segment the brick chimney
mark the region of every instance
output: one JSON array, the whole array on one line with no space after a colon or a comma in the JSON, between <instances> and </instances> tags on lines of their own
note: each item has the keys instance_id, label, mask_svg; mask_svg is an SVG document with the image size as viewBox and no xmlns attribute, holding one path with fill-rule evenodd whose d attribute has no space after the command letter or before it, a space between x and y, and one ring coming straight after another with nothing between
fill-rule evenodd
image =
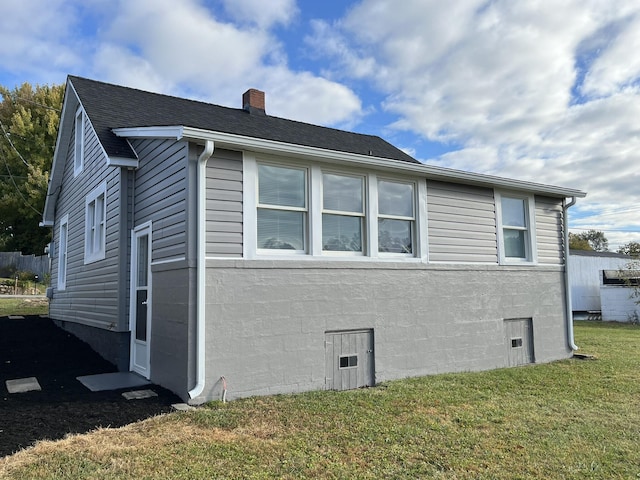
<instances>
[{"instance_id":1,"label":"brick chimney","mask_svg":"<svg viewBox=\"0 0 640 480\"><path fill-rule=\"evenodd\" d=\"M265 109L265 92L255 89L248 89L243 95L242 99L243 109L248 112L254 114L266 114Z\"/></svg>"}]
</instances>

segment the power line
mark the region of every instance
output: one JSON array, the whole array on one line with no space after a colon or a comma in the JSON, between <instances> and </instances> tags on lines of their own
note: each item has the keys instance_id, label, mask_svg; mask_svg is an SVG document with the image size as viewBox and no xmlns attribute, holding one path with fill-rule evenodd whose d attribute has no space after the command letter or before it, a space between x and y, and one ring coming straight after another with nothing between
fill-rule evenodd
<instances>
[{"instance_id":1,"label":"power line","mask_svg":"<svg viewBox=\"0 0 640 480\"><path fill-rule=\"evenodd\" d=\"M39 215L42 215L42 212L33 207L25 197L20 190L11 172L6 158L2 156L3 161L5 165L9 177L17 193L21 197L25 204L27 206Z\"/></svg>"},{"instance_id":2,"label":"power line","mask_svg":"<svg viewBox=\"0 0 640 480\"><path fill-rule=\"evenodd\" d=\"M25 165L25 166L29 167L29 165L24 158L17 149L11 140L9 135L5 128L1 120L0 122L0 126L3 132L5 137L9 143L10 145Z\"/></svg>"},{"instance_id":3,"label":"power line","mask_svg":"<svg viewBox=\"0 0 640 480\"><path fill-rule=\"evenodd\" d=\"M11 97L20 100L24 102L31 103L31 104L39 106L46 109L52 110L56 112L61 113L61 110L41 103L37 102L36 101L15 95L11 95Z\"/></svg>"}]
</instances>

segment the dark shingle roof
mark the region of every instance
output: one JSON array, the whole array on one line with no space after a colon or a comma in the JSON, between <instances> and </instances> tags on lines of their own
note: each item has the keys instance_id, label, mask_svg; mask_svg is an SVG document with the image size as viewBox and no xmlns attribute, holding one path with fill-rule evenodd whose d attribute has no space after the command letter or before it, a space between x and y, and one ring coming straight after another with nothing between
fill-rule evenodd
<instances>
[{"instance_id":1,"label":"dark shingle roof","mask_svg":"<svg viewBox=\"0 0 640 480\"><path fill-rule=\"evenodd\" d=\"M118 86L70 75L69 79L108 155L116 157L133 157L133 153L126 141L112 133L113 128L164 126L183 126L256 138L331 150L398 160L414 163L421 163L379 137L338 130L266 115L252 114L242 109L236 109Z\"/></svg>"}]
</instances>

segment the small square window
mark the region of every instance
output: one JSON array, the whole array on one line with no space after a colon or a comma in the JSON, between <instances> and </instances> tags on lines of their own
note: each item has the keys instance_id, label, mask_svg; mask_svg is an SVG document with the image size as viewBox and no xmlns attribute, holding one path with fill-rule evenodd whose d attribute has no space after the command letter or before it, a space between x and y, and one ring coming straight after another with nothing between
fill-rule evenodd
<instances>
[{"instance_id":1,"label":"small square window","mask_svg":"<svg viewBox=\"0 0 640 480\"><path fill-rule=\"evenodd\" d=\"M511 344L512 348L518 348L523 346L523 339L521 338L512 338L511 340Z\"/></svg>"},{"instance_id":2,"label":"small square window","mask_svg":"<svg viewBox=\"0 0 640 480\"><path fill-rule=\"evenodd\" d=\"M340 356L339 361L339 368L343 369L344 368L352 368L357 367L357 359L358 361L357 354L355 355L346 355Z\"/></svg>"}]
</instances>

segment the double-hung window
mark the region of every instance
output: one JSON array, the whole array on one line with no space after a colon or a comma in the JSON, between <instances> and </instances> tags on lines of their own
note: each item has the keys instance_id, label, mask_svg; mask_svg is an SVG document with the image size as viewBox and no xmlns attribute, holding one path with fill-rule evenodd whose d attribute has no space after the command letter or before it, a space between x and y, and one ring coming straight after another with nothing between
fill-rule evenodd
<instances>
[{"instance_id":1,"label":"double-hung window","mask_svg":"<svg viewBox=\"0 0 640 480\"><path fill-rule=\"evenodd\" d=\"M68 215L65 215L61 221L59 229L58 252L58 269L57 286L58 290L65 290L66 286L67 270L67 255L68 233Z\"/></svg>"},{"instance_id":2,"label":"double-hung window","mask_svg":"<svg viewBox=\"0 0 640 480\"><path fill-rule=\"evenodd\" d=\"M377 185L378 195L378 250L382 253L414 254L415 223L415 184L388 180L379 180Z\"/></svg>"},{"instance_id":3,"label":"double-hung window","mask_svg":"<svg viewBox=\"0 0 640 480\"><path fill-rule=\"evenodd\" d=\"M364 188L364 177L327 173L323 173L322 179L323 193L322 236L322 250L334 252L363 252L364 220L364 201L365 197Z\"/></svg>"},{"instance_id":4,"label":"double-hung window","mask_svg":"<svg viewBox=\"0 0 640 480\"><path fill-rule=\"evenodd\" d=\"M106 184L104 183L87 196L86 200L85 217L85 263L89 263L95 261L100 260L105 258L106 229Z\"/></svg>"},{"instance_id":5,"label":"double-hung window","mask_svg":"<svg viewBox=\"0 0 640 480\"><path fill-rule=\"evenodd\" d=\"M497 194L499 231L501 236L501 244L502 260L506 262L514 261L518 262L533 262L535 259L535 250L532 238L533 228L531 214L531 200L528 196L504 195Z\"/></svg>"},{"instance_id":6,"label":"double-hung window","mask_svg":"<svg viewBox=\"0 0 640 480\"><path fill-rule=\"evenodd\" d=\"M258 198L257 221L257 249L267 249L305 252L307 248L307 217L308 213L307 200L307 169L265 164L258 164Z\"/></svg>"}]
</instances>

